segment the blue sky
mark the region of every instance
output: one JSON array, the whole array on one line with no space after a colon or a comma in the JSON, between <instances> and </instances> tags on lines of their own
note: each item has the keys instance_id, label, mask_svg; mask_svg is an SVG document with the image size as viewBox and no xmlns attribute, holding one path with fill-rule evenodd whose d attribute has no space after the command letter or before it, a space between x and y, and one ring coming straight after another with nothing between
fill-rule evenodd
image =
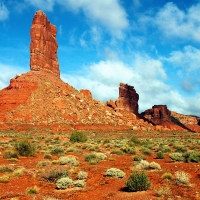
<instances>
[{"instance_id":1,"label":"blue sky","mask_svg":"<svg viewBox=\"0 0 200 200\"><path fill-rule=\"evenodd\" d=\"M149 108L156 104L166 104L169 109L184 114L190 114L200 116L200 4L200 0L180 1L176 0L172 1L162 0L157 1L153 0L50 0L0 0L0 90L9 84L9 80L17 74L29 71L29 61L30 29L33 17L37 10L43 10L52 24L57 26L58 57L61 73L61 79L78 89L90 89L94 98L105 102L111 99L115 100L118 96L118 89L120 81L134 86L140 97L139 102L139 113Z\"/></svg>"}]
</instances>

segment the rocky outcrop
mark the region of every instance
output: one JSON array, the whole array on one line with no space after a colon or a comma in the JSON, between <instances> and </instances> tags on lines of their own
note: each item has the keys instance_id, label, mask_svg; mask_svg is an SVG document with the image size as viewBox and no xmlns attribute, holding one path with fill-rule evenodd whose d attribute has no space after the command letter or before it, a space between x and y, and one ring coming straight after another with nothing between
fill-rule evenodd
<instances>
[{"instance_id":1,"label":"rocky outcrop","mask_svg":"<svg viewBox=\"0 0 200 200\"><path fill-rule=\"evenodd\" d=\"M30 33L31 37L30 52L31 56L30 61L30 69L34 71L43 71L50 72L57 76L58 77L60 76L59 63L58 65L57 50L58 46L56 40L56 27L50 23L45 14L41 11L37 11L34 16L34 18L32 24Z\"/></svg>"},{"instance_id":2,"label":"rocky outcrop","mask_svg":"<svg viewBox=\"0 0 200 200\"><path fill-rule=\"evenodd\" d=\"M80 93L89 98L92 98L92 92L91 94L90 90L85 89L81 89L80 92Z\"/></svg>"},{"instance_id":3,"label":"rocky outcrop","mask_svg":"<svg viewBox=\"0 0 200 200\"><path fill-rule=\"evenodd\" d=\"M120 83L119 90L119 98L117 98L116 103L117 110L120 110L129 112L133 113L137 115L138 113L138 104L139 96L136 92L136 91L133 86L127 85L129 84Z\"/></svg>"},{"instance_id":4,"label":"rocky outcrop","mask_svg":"<svg viewBox=\"0 0 200 200\"><path fill-rule=\"evenodd\" d=\"M174 119L185 125L188 129L198 132L200 132L200 118L196 116L186 115L182 115L184 114L177 113L173 111L171 111L171 115L173 118Z\"/></svg>"},{"instance_id":5,"label":"rocky outcrop","mask_svg":"<svg viewBox=\"0 0 200 200\"><path fill-rule=\"evenodd\" d=\"M143 116L143 117L151 122L156 125L161 125L164 123L162 122L171 121L171 114L170 110L168 110L166 105L154 105L152 108L145 111L140 114Z\"/></svg>"},{"instance_id":6,"label":"rocky outcrop","mask_svg":"<svg viewBox=\"0 0 200 200\"><path fill-rule=\"evenodd\" d=\"M116 109L116 105L114 101L112 100L108 101L106 103L107 106L113 108L111 109Z\"/></svg>"}]
</instances>

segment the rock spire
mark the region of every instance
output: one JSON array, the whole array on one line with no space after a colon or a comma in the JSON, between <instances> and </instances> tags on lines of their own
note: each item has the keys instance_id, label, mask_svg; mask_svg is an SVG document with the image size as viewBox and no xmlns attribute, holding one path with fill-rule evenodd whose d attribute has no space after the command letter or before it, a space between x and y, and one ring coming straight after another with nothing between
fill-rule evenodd
<instances>
[{"instance_id":1,"label":"rock spire","mask_svg":"<svg viewBox=\"0 0 200 200\"><path fill-rule=\"evenodd\" d=\"M33 71L43 71L50 72L57 76L58 77L60 77L60 73L58 60L57 53L58 45L56 41L56 26L52 25L47 18L45 14L41 11L37 11L34 16L31 28L30 35L31 35L30 52L31 56L30 61L30 69Z\"/></svg>"}]
</instances>

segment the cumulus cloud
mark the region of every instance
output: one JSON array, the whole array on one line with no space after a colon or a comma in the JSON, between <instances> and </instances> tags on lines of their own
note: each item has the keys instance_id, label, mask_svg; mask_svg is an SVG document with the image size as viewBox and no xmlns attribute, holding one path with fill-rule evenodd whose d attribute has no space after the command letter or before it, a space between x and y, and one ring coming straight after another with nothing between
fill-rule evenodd
<instances>
[{"instance_id":1,"label":"cumulus cloud","mask_svg":"<svg viewBox=\"0 0 200 200\"><path fill-rule=\"evenodd\" d=\"M195 91L195 88L200 88L199 85L200 64L200 49L190 46L185 46L182 51L172 51L169 57L165 59L167 60L166 61L170 63L174 68L179 70L178 77L179 75L182 90L189 93Z\"/></svg>"},{"instance_id":2,"label":"cumulus cloud","mask_svg":"<svg viewBox=\"0 0 200 200\"><path fill-rule=\"evenodd\" d=\"M192 46L185 46L182 51L175 51L171 52L170 56L167 60L172 63L173 63L174 66L183 68L188 71L190 71L190 72L195 70L200 69L200 49L198 49Z\"/></svg>"},{"instance_id":3,"label":"cumulus cloud","mask_svg":"<svg viewBox=\"0 0 200 200\"><path fill-rule=\"evenodd\" d=\"M2 3L0 6L0 21L2 21L6 20L9 16L9 12L6 6Z\"/></svg>"},{"instance_id":4,"label":"cumulus cloud","mask_svg":"<svg viewBox=\"0 0 200 200\"><path fill-rule=\"evenodd\" d=\"M167 36L175 36L179 38L187 39L188 40L192 40L200 42L200 19L199 17L200 3L192 6L185 11L182 10L177 7L174 3L170 2L171 3L168 3L162 8L159 11L155 16L154 18L151 18L151 22L157 25L160 30Z\"/></svg>"},{"instance_id":5,"label":"cumulus cloud","mask_svg":"<svg viewBox=\"0 0 200 200\"><path fill-rule=\"evenodd\" d=\"M52 11L55 3L55 0L25 0L26 3L28 3L33 6L39 9L46 11Z\"/></svg>"},{"instance_id":6,"label":"cumulus cloud","mask_svg":"<svg viewBox=\"0 0 200 200\"><path fill-rule=\"evenodd\" d=\"M64 5L67 9L71 9L75 12L83 11L83 12L90 20L94 22L98 22L105 27L114 35L120 38L123 34L123 30L127 28L129 24L128 20L127 19L127 15L125 11L121 5L119 4L118 0L101 1L87 0L73 1L75 0L57 0L58 3Z\"/></svg>"}]
</instances>

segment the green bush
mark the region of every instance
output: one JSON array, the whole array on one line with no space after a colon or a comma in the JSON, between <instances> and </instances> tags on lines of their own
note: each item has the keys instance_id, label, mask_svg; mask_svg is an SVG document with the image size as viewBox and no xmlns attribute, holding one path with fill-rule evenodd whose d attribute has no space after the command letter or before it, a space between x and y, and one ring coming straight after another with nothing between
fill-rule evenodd
<instances>
[{"instance_id":1,"label":"green bush","mask_svg":"<svg viewBox=\"0 0 200 200\"><path fill-rule=\"evenodd\" d=\"M122 178L126 175L122 170L115 168L111 168L107 170L105 174L107 176L109 176L117 178Z\"/></svg>"},{"instance_id":2,"label":"green bush","mask_svg":"<svg viewBox=\"0 0 200 200\"><path fill-rule=\"evenodd\" d=\"M79 163L76 157L72 155L67 155L69 156L61 156L59 159L59 163L62 165L69 164L67 165L73 166L77 166Z\"/></svg>"},{"instance_id":3,"label":"green bush","mask_svg":"<svg viewBox=\"0 0 200 200\"><path fill-rule=\"evenodd\" d=\"M64 153L64 149L61 147L56 147L58 146L54 147L51 149L51 154L55 154L54 155L56 154L60 154Z\"/></svg>"},{"instance_id":4,"label":"green bush","mask_svg":"<svg viewBox=\"0 0 200 200\"><path fill-rule=\"evenodd\" d=\"M160 152L157 152L156 159L164 159L164 155L162 151L158 151Z\"/></svg>"},{"instance_id":5,"label":"green bush","mask_svg":"<svg viewBox=\"0 0 200 200\"><path fill-rule=\"evenodd\" d=\"M36 151L36 145L32 143L25 139L23 139L15 141L14 146L16 150L20 156L26 156L26 157L30 156L34 156L34 155Z\"/></svg>"},{"instance_id":6,"label":"green bush","mask_svg":"<svg viewBox=\"0 0 200 200\"><path fill-rule=\"evenodd\" d=\"M183 154L183 155L185 159L186 162L197 162L197 164L200 160L200 153L195 151L189 151Z\"/></svg>"},{"instance_id":7,"label":"green bush","mask_svg":"<svg viewBox=\"0 0 200 200\"><path fill-rule=\"evenodd\" d=\"M146 158L142 155L138 155L136 156L135 156L133 160L136 161L146 160Z\"/></svg>"},{"instance_id":8,"label":"green bush","mask_svg":"<svg viewBox=\"0 0 200 200\"><path fill-rule=\"evenodd\" d=\"M137 136L133 136L129 141L129 143L132 143L136 145L141 145L142 144L141 140L138 139Z\"/></svg>"},{"instance_id":9,"label":"green bush","mask_svg":"<svg viewBox=\"0 0 200 200\"><path fill-rule=\"evenodd\" d=\"M97 152L99 153L94 153L88 154L84 156L85 160L86 161L93 165L94 165L98 163L102 160L108 159L107 158L107 156L105 154L101 153Z\"/></svg>"},{"instance_id":10,"label":"green bush","mask_svg":"<svg viewBox=\"0 0 200 200\"><path fill-rule=\"evenodd\" d=\"M76 131L75 131L71 134L70 138L70 142L75 143L75 142L82 143L87 141L87 135L84 133Z\"/></svg>"},{"instance_id":11,"label":"green bush","mask_svg":"<svg viewBox=\"0 0 200 200\"><path fill-rule=\"evenodd\" d=\"M18 155L16 151L12 150L9 150L5 151L5 152L3 156L4 159L9 159L14 158L18 159Z\"/></svg>"},{"instance_id":12,"label":"green bush","mask_svg":"<svg viewBox=\"0 0 200 200\"><path fill-rule=\"evenodd\" d=\"M80 171L78 174L78 179L81 180L86 179L88 177L88 173L84 171Z\"/></svg>"},{"instance_id":13,"label":"green bush","mask_svg":"<svg viewBox=\"0 0 200 200\"><path fill-rule=\"evenodd\" d=\"M56 183L57 188L60 189L64 189L69 188L74 186L74 182L71 178L67 177L63 177L63 178L58 179Z\"/></svg>"},{"instance_id":14,"label":"green bush","mask_svg":"<svg viewBox=\"0 0 200 200\"><path fill-rule=\"evenodd\" d=\"M46 181L52 182L56 182L59 179L63 177L67 177L69 175L69 171L65 168L51 168L41 173L41 175L40 175L42 179L44 179Z\"/></svg>"},{"instance_id":15,"label":"green bush","mask_svg":"<svg viewBox=\"0 0 200 200\"><path fill-rule=\"evenodd\" d=\"M168 156L174 161L180 161L178 162L183 161L184 161L184 157L183 157L182 153L176 152L174 153L172 153Z\"/></svg>"},{"instance_id":16,"label":"green bush","mask_svg":"<svg viewBox=\"0 0 200 200\"><path fill-rule=\"evenodd\" d=\"M175 152L178 152L183 153L187 152L187 148L183 146L177 146Z\"/></svg>"},{"instance_id":17,"label":"green bush","mask_svg":"<svg viewBox=\"0 0 200 200\"><path fill-rule=\"evenodd\" d=\"M87 185L86 184L84 180L75 180L77 181L73 181L73 184L75 187L79 187L83 188Z\"/></svg>"},{"instance_id":18,"label":"green bush","mask_svg":"<svg viewBox=\"0 0 200 200\"><path fill-rule=\"evenodd\" d=\"M127 183L125 183L128 190L131 191L135 192L138 191L145 191L149 188L151 184L149 180L148 181L148 176L143 172L139 173L141 172L134 172L134 173L130 175L130 176L126 182Z\"/></svg>"},{"instance_id":19,"label":"green bush","mask_svg":"<svg viewBox=\"0 0 200 200\"><path fill-rule=\"evenodd\" d=\"M47 160L43 160L45 161L39 161L37 165L37 167L41 167L50 166L51 164L51 162Z\"/></svg>"},{"instance_id":20,"label":"green bush","mask_svg":"<svg viewBox=\"0 0 200 200\"><path fill-rule=\"evenodd\" d=\"M135 154L136 152L134 147L128 145L124 145L126 146L121 147L121 151L125 152L123 153L131 154Z\"/></svg>"}]
</instances>

